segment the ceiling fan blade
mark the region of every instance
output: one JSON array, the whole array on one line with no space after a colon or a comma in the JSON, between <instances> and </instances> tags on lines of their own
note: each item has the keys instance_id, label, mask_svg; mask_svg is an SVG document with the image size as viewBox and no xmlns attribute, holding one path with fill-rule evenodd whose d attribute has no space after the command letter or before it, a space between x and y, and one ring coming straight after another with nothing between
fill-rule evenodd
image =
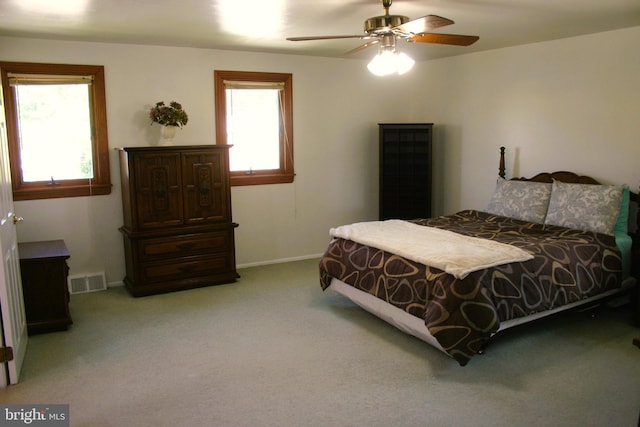
<instances>
[{"instance_id":1,"label":"ceiling fan blade","mask_svg":"<svg viewBox=\"0 0 640 427\"><path fill-rule=\"evenodd\" d=\"M344 55L350 55L358 52L375 45L379 43L379 39L375 39L373 40L368 42L360 46L345 53Z\"/></svg>"},{"instance_id":2,"label":"ceiling fan blade","mask_svg":"<svg viewBox=\"0 0 640 427\"><path fill-rule=\"evenodd\" d=\"M407 41L413 42L445 44L463 46L468 46L476 42L479 38L478 36L458 35L448 34L426 33L422 33L407 39Z\"/></svg>"},{"instance_id":3,"label":"ceiling fan blade","mask_svg":"<svg viewBox=\"0 0 640 427\"><path fill-rule=\"evenodd\" d=\"M417 34L426 32L433 29L438 28L449 25L454 24L454 21L439 16L433 15L429 15L409 21L393 28L405 33L410 33Z\"/></svg>"},{"instance_id":4,"label":"ceiling fan blade","mask_svg":"<svg viewBox=\"0 0 640 427\"><path fill-rule=\"evenodd\" d=\"M347 39L351 38L366 39L371 38L367 35L339 35L335 36L321 36L299 37L289 37L285 40L294 41L304 41L317 40L340 39Z\"/></svg>"}]
</instances>

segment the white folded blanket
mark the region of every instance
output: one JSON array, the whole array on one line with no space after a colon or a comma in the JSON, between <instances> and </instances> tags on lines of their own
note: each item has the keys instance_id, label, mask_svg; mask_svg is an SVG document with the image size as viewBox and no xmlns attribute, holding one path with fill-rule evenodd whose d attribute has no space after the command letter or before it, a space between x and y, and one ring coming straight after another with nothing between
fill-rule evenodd
<instances>
[{"instance_id":1,"label":"white folded blanket","mask_svg":"<svg viewBox=\"0 0 640 427\"><path fill-rule=\"evenodd\" d=\"M446 230L418 225L410 222L399 220L388 220L384 221L362 222L330 229L330 235L335 238L342 238L399 255L410 260L440 269L458 278L462 279L472 272L486 268L513 262L520 262L532 259L533 255L515 246L480 238L466 236Z\"/></svg>"}]
</instances>

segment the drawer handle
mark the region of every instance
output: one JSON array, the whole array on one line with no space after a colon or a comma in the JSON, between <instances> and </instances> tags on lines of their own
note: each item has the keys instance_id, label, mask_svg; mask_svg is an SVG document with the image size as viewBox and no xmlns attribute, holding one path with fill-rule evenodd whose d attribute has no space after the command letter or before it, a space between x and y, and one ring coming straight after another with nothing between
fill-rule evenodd
<instances>
[{"instance_id":1,"label":"drawer handle","mask_svg":"<svg viewBox=\"0 0 640 427\"><path fill-rule=\"evenodd\" d=\"M192 249L195 245L194 243L186 243L178 245L177 246L178 248L183 251L187 251Z\"/></svg>"}]
</instances>

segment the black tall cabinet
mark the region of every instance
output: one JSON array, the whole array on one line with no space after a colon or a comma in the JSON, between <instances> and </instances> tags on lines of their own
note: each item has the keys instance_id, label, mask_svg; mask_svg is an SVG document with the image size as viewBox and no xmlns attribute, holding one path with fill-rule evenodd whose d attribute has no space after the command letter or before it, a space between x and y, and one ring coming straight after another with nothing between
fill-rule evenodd
<instances>
[{"instance_id":1,"label":"black tall cabinet","mask_svg":"<svg viewBox=\"0 0 640 427\"><path fill-rule=\"evenodd\" d=\"M404 219L427 218L431 217L432 175L432 141L433 123L414 123L392 124L379 124L380 170L379 174L380 184L379 188L380 192L379 215L380 220L391 219Z\"/></svg>"}]
</instances>

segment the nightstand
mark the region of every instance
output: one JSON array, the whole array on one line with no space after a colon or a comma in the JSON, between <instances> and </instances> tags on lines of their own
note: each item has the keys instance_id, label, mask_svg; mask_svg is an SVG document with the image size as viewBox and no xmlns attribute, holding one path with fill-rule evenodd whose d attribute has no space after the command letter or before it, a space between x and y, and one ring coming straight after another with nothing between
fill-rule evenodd
<instances>
[{"instance_id":1,"label":"nightstand","mask_svg":"<svg viewBox=\"0 0 640 427\"><path fill-rule=\"evenodd\" d=\"M63 240L18 243L18 246L27 325L29 335L47 332L67 330L72 321L69 310L69 294L67 284L67 278L69 269L66 262L70 255Z\"/></svg>"}]
</instances>

